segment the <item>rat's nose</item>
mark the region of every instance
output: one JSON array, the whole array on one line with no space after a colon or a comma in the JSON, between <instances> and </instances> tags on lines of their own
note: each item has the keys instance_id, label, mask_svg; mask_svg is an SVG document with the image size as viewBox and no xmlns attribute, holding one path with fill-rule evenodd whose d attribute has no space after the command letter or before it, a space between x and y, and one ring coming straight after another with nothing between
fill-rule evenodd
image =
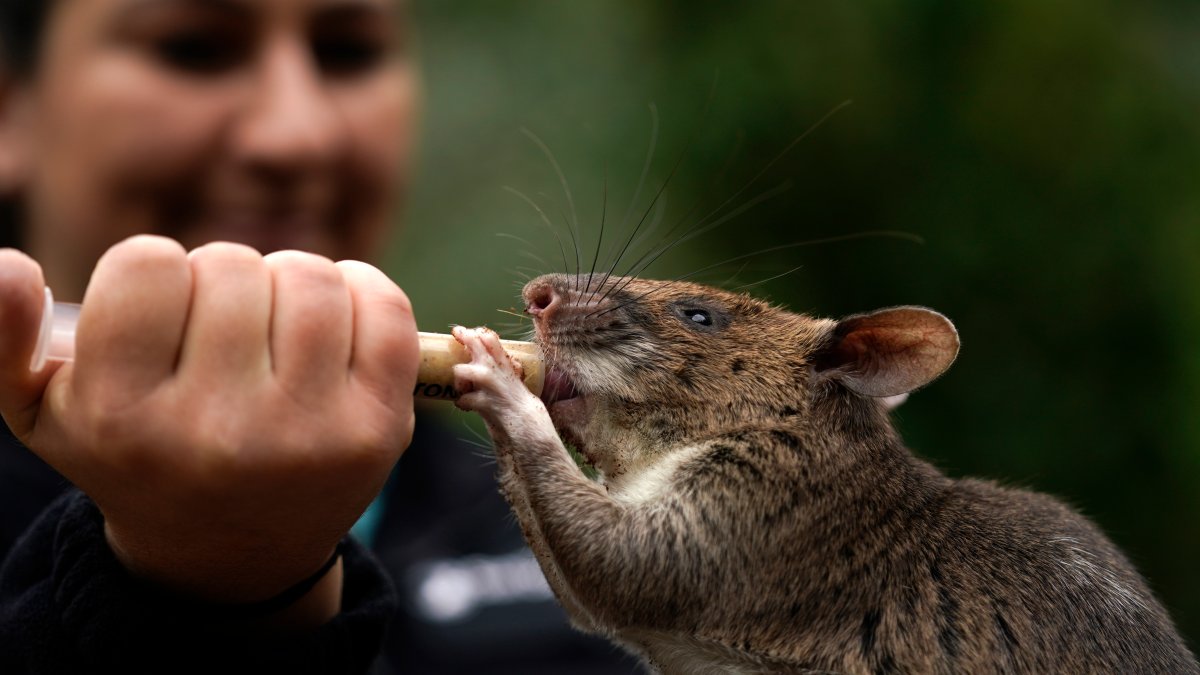
<instances>
[{"instance_id":1,"label":"rat's nose","mask_svg":"<svg viewBox=\"0 0 1200 675\"><path fill-rule=\"evenodd\" d=\"M527 284L523 292L526 305L525 312L537 318L546 318L555 311L562 301L562 294L556 287L552 277L548 275L535 279Z\"/></svg>"},{"instance_id":2,"label":"rat's nose","mask_svg":"<svg viewBox=\"0 0 1200 675\"><path fill-rule=\"evenodd\" d=\"M557 303L558 298L552 287L545 285L526 292L526 313L536 317L541 316L553 307Z\"/></svg>"}]
</instances>

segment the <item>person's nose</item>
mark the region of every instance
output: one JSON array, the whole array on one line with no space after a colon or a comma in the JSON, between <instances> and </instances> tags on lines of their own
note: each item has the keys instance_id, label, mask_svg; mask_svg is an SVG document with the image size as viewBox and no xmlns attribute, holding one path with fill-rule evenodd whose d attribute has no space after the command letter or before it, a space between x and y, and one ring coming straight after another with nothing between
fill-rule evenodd
<instances>
[{"instance_id":1,"label":"person's nose","mask_svg":"<svg viewBox=\"0 0 1200 675\"><path fill-rule=\"evenodd\" d=\"M236 153L246 162L267 170L289 173L306 171L334 161L345 133L342 116L336 107L317 65L304 44L281 39L265 46L259 60L245 106L234 130Z\"/></svg>"}]
</instances>

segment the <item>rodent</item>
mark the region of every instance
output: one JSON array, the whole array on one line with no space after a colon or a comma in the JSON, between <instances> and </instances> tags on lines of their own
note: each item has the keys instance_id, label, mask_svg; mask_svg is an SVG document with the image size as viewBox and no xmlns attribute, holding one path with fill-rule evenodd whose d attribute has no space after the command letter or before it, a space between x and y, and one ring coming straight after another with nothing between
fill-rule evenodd
<instances>
[{"instance_id":1,"label":"rodent","mask_svg":"<svg viewBox=\"0 0 1200 675\"><path fill-rule=\"evenodd\" d=\"M578 628L605 636L641 656L649 668L666 673L1198 673L1200 668L1147 585L1122 553L1091 522L1051 497L976 480L949 478L908 451L894 430L883 399L925 386L951 365L960 345L951 321L924 307L896 307L834 321L795 314L752 297L691 283L548 274L530 281L522 291L549 369L542 400L530 394L489 330L454 329L474 360L455 368L460 407L483 415L495 444L501 485L551 586ZM577 447L600 470L600 480L586 479L570 456L559 434Z\"/></svg>"}]
</instances>

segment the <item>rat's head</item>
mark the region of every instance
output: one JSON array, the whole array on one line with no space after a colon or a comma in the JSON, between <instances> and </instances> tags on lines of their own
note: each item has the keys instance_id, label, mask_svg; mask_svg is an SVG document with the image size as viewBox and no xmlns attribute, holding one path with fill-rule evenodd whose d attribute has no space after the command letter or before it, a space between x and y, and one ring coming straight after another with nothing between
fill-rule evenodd
<instances>
[{"instance_id":1,"label":"rat's head","mask_svg":"<svg viewBox=\"0 0 1200 675\"><path fill-rule=\"evenodd\" d=\"M772 419L807 425L816 413L814 406L836 394L877 399L904 394L933 380L951 364L958 350L957 332L946 318L928 309L907 306L832 321L792 313L751 297L691 283L594 276L545 275L527 283L523 292L527 312L534 317L536 336L546 355L549 373L544 397L557 426L609 474L669 445ZM599 449L619 445L632 455L620 458L599 456Z\"/></svg>"}]
</instances>

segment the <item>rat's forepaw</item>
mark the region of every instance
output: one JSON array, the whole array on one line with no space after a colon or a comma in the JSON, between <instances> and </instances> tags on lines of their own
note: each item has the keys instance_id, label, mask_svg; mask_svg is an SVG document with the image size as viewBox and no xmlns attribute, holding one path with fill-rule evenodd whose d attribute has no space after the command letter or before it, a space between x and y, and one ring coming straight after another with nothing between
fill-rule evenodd
<instances>
[{"instance_id":1,"label":"rat's forepaw","mask_svg":"<svg viewBox=\"0 0 1200 675\"><path fill-rule=\"evenodd\" d=\"M468 328L457 326L452 329L453 336L467 349L471 357L471 362L454 366L455 386L460 395L456 403L460 409L479 412L490 424L499 421L499 416L506 412L515 412L533 403L540 403L524 385L521 365L507 354L501 345L497 334L489 328Z\"/></svg>"}]
</instances>

